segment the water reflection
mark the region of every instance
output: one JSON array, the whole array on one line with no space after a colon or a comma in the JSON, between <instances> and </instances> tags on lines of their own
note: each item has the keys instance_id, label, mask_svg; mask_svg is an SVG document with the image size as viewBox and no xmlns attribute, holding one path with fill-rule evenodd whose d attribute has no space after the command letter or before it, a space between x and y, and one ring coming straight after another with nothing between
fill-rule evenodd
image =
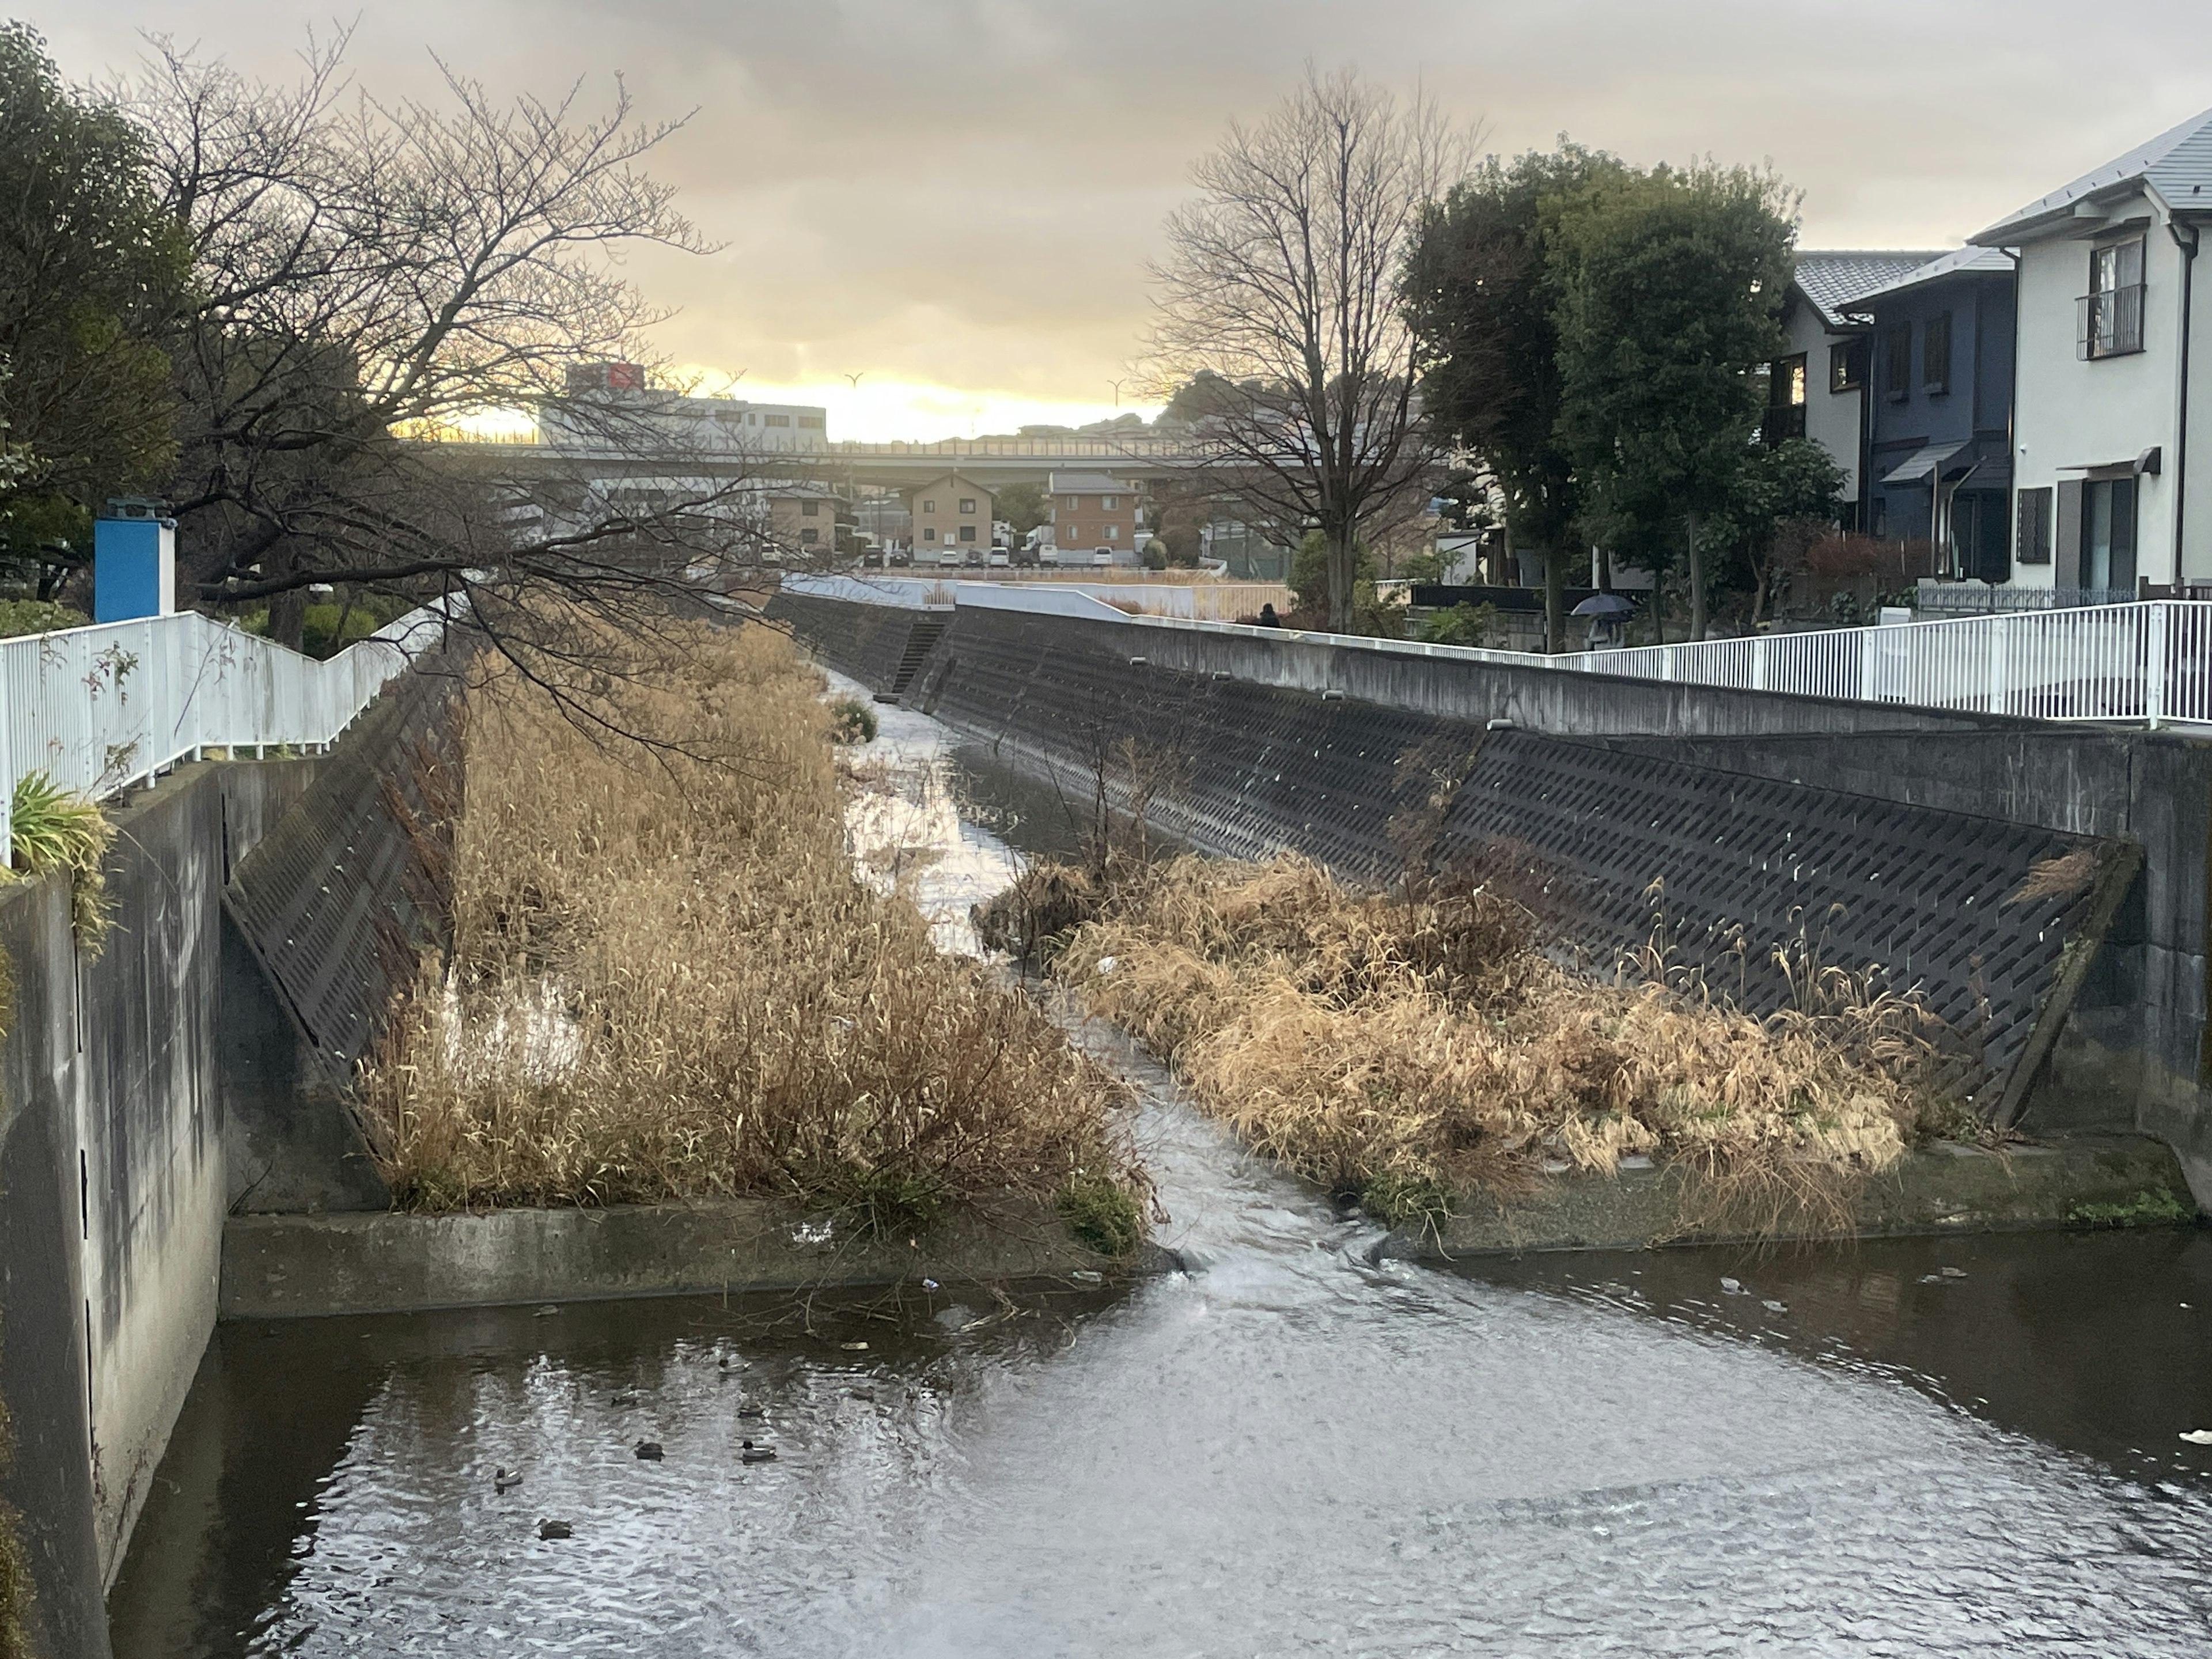
<instances>
[{"instance_id":1,"label":"water reflection","mask_svg":"<svg viewBox=\"0 0 2212 1659\"><path fill-rule=\"evenodd\" d=\"M1243 1155L1111 1033L1083 1026L1082 1037L1150 1087L1140 1133L1171 1218L1163 1237L1192 1267L1119 1294L1070 1285L650 1303L227 1327L209 1356L112 1601L118 1654L711 1654L1800 1653L2195 1655L2212 1645L2212 1524L2200 1454L2173 1437L2212 1418L2211 1242L2197 1233L1876 1243L1764 1257L1716 1251L1535 1258L1439 1270L1374 1260L1375 1230ZM954 817L961 797L936 732L885 724L910 815L858 821L856 846L939 847L942 857L878 862L947 924L1013 866L1004 844ZM744 1440L775 1446L774 1463L744 1464ZM569 1520L573 1539L541 1540L545 1517ZM497 1493L496 1467L522 1469L522 1486Z\"/></svg>"}]
</instances>

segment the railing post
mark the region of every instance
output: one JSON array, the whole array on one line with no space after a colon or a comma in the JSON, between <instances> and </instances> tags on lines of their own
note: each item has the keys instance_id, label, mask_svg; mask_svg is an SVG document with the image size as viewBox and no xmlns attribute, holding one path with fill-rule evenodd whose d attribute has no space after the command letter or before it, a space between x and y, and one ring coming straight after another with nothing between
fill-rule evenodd
<instances>
[{"instance_id":1,"label":"railing post","mask_svg":"<svg viewBox=\"0 0 2212 1659\"><path fill-rule=\"evenodd\" d=\"M2144 713L2148 729L2157 730L2166 712L2166 687L2168 650L2170 605L2166 601L2154 601L2147 607L2144 682Z\"/></svg>"},{"instance_id":2,"label":"railing post","mask_svg":"<svg viewBox=\"0 0 2212 1659\"><path fill-rule=\"evenodd\" d=\"M1771 638L1766 635L1758 635L1753 640L1753 690L1767 690L1770 683L1769 663Z\"/></svg>"},{"instance_id":3,"label":"railing post","mask_svg":"<svg viewBox=\"0 0 2212 1659\"><path fill-rule=\"evenodd\" d=\"M2007 666L2007 617L1994 613L1985 619L1989 642L1989 660L1987 665L1988 712L1999 714L2005 713L2008 686Z\"/></svg>"}]
</instances>

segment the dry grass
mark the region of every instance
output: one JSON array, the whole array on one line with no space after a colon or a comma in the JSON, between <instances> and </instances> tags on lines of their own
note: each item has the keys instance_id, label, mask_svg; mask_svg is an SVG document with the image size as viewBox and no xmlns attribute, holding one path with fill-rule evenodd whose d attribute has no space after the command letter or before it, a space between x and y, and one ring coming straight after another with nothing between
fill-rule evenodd
<instances>
[{"instance_id":1,"label":"dry grass","mask_svg":"<svg viewBox=\"0 0 2212 1659\"><path fill-rule=\"evenodd\" d=\"M1117 1124L1115 1086L1030 1000L977 963L939 954L915 908L856 881L846 853L835 763L819 678L769 629L702 629L671 678L606 680L586 712L605 725L590 734L511 676L470 691L465 731L465 799L453 844L453 945L450 961L426 961L364 1081L383 1170L403 1204L421 1208L669 1200L710 1195L780 1195L856 1212L884 1229L922 1224L940 1209L1011 1192L1098 1208L1097 1182L1130 1195L1143 1180Z\"/></svg>"},{"instance_id":2,"label":"dry grass","mask_svg":"<svg viewBox=\"0 0 2212 1659\"><path fill-rule=\"evenodd\" d=\"M1118 894L1071 937L1054 969L1097 1013L1119 1023L1174 1065L1197 1100L1258 1150L1307 1178L1366 1198L1394 1219L1442 1208L1451 1193L1522 1191L1550 1160L1605 1173L1632 1152L1686 1164L1703 1178L1691 1229L1749 1230L1843 1219L1852 1184L1903 1153L1926 1101L1924 1078L1933 1054L1918 1008L1899 997L1833 997L1820 1012L1791 1011L1762 1021L1655 983L1601 983L1567 972L1540 951L1528 911L1471 880L1437 880L1399 896L1351 892L1311 862L1285 855L1263 866L1182 860Z\"/></svg>"}]
</instances>

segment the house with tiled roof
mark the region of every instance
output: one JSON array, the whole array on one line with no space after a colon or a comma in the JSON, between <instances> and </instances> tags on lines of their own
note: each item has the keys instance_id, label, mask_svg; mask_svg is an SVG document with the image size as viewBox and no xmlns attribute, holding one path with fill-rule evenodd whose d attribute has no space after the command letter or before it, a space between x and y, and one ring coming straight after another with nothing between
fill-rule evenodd
<instances>
[{"instance_id":1,"label":"house with tiled roof","mask_svg":"<svg viewBox=\"0 0 2212 1659\"><path fill-rule=\"evenodd\" d=\"M1867 325L1843 310L1843 302L1893 280L1936 256L1929 252L1808 250L1800 252L1781 319L1790 341L1790 353L1770 367L1769 405L1762 429L1769 443L1799 435L1821 443L1845 474L1845 526L1858 528L1863 523L1861 477L1865 426L1864 381Z\"/></svg>"},{"instance_id":2,"label":"house with tiled roof","mask_svg":"<svg viewBox=\"0 0 2212 1659\"><path fill-rule=\"evenodd\" d=\"M1876 536L1933 544L1935 574L2000 584L2010 579L2011 483L2010 459L2015 338L2014 262L2001 251L1970 246L1940 256L1839 303L1842 310L1870 326L1863 380L1867 401L1865 527Z\"/></svg>"},{"instance_id":3,"label":"house with tiled roof","mask_svg":"<svg viewBox=\"0 0 2212 1659\"><path fill-rule=\"evenodd\" d=\"M2133 595L2139 583L2212 582L2212 459L2191 467L2191 437L2212 420L2212 344L2202 339L2212 300L2197 253L2203 228L2212 217L2212 111L2204 112L2006 216L1970 239L1977 247L2002 251L2017 262L2018 349L2011 462L2014 487L2012 585L2050 587L2091 600Z\"/></svg>"}]
</instances>

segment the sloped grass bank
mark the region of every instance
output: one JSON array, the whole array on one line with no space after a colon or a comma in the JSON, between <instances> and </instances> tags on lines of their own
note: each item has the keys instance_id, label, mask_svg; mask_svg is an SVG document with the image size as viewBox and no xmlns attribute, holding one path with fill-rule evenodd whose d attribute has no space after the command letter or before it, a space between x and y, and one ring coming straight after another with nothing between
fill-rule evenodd
<instances>
[{"instance_id":1,"label":"sloped grass bank","mask_svg":"<svg viewBox=\"0 0 2212 1659\"><path fill-rule=\"evenodd\" d=\"M586 682L566 710L511 672L495 674L465 696L464 791L451 854L452 950L425 958L363 1082L380 1170L404 1207L423 1212L767 1198L840 1214L857 1233L902 1239L957 1211L1019 1200L1079 1217L1088 1237L1133 1243L1144 1231L1145 1178L1127 1136L1121 1089L1026 997L979 963L939 953L914 906L855 880L843 841L830 713L819 701L820 678L770 629L697 628L651 662Z\"/></svg>"},{"instance_id":2,"label":"sloped grass bank","mask_svg":"<svg viewBox=\"0 0 2212 1659\"><path fill-rule=\"evenodd\" d=\"M1093 1013L1120 1024L1174 1067L1194 1098L1258 1152L1396 1224L1437 1224L1470 1194L1500 1201L1528 1197L1549 1174L1613 1174L1625 1158L1679 1168L1680 1231L1845 1231L1856 1192L1924 1136L1965 1117L1941 1085L1931 1023L1909 998L1875 994L1841 974L1808 978L1801 1006L1763 1020L1627 972L1607 982L1571 972L1545 953L1530 913L1474 878L1425 878L1394 894L1350 890L1312 862L1286 854L1262 866L1187 858L1152 870L1124 863L1117 878L1040 868L994 908L999 940L1018 945L1025 929L1058 933L1053 970Z\"/></svg>"}]
</instances>

